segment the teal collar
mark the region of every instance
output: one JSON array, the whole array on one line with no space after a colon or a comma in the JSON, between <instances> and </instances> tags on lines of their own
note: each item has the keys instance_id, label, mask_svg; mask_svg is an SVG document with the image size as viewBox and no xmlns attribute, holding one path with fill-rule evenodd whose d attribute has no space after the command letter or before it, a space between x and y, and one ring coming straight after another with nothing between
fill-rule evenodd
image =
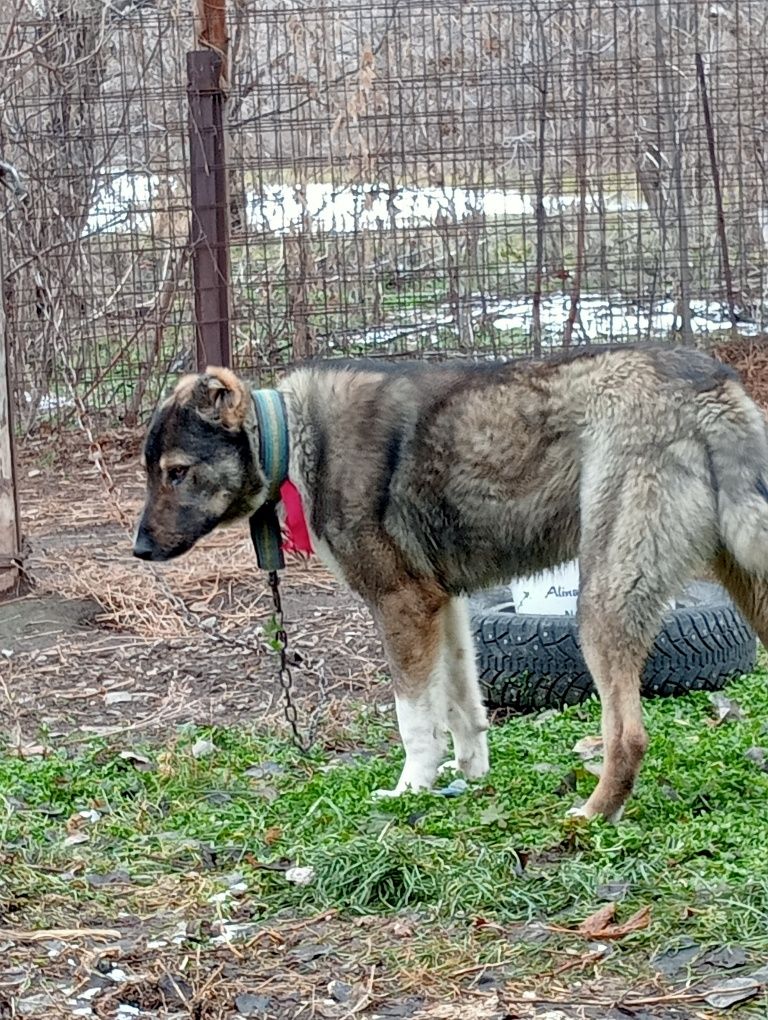
<instances>
[{"instance_id":1,"label":"teal collar","mask_svg":"<svg viewBox=\"0 0 768 1020\"><path fill-rule=\"evenodd\" d=\"M259 435L259 463L266 478L268 489L267 499L250 518L250 529L259 567L272 572L283 568L282 535L277 510L280 499L280 487L288 477L289 461L289 438L284 399L279 391L271 389L254 389L252 395Z\"/></svg>"}]
</instances>

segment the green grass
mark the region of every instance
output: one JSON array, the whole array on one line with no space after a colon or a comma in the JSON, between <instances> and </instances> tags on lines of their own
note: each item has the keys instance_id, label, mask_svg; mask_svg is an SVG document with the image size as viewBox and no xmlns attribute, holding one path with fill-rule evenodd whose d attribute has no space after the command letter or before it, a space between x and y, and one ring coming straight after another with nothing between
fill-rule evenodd
<instances>
[{"instance_id":1,"label":"green grass","mask_svg":"<svg viewBox=\"0 0 768 1020\"><path fill-rule=\"evenodd\" d=\"M586 797L595 779L575 766L572 744L599 727L596 703L540 720L516 719L491 731L493 768L489 780L454 800L426 795L373 803L370 791L395 782L402 757L392 721L373 712L361 713L351 735L363 753L342 765L321 749L305 760L276 738L232 728L178 733L165 745L130 749L146 756L149 766L121 756L126 747L97 741L70 747L53 745L48 757L0 756L0 848L0 904L30 925L116 908L147 909L154 897L205 905L235 871L243 875L250 917L270 917L285 911L305 915L336 907L344 916L415 911L449 923L485 920L507 925L536 919L572 927L600 906L599 885L616 881L630 883L618 919L650 904L653 924L625 940L646 954L682 934L704 944L734 941L757 953L768 949L768 776L744 756L749 747L768 743L768 676L757 674L735 683L728 693L740 703L746 720L711 726L713 712L707 694L647 703L651 745L637 792L620 826L566 820L563 814L575 796ZM310 886L295 886L284 879L287 862L313 867L317 876ZM94 884L93 875L125 870L132 882L119 890ZM201 737L214 741L215 751L197 760L190 750ZM246 774L250 767L269 762L264 778ZM95 821L73 816L89 809L99 813ZM88 837L84 842L66 842L73 834Z\"/></svg>"}]
</instances>

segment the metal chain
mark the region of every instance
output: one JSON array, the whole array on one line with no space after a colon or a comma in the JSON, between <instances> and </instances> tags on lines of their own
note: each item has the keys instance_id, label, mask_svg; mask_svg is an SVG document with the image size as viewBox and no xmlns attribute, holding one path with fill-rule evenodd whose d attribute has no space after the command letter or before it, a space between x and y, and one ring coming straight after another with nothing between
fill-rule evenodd
<instances>
[{"instance_id":1,"label":"metal chain","mask_svg":"<svg viewBox=\"0 0 768 1020\"><path fill-rule=\"evenodd\" d=\"M283 712L292 734L292 741L297 749L304 754L308 753L314 742L313 734L309 734L306 740L302 738L299 727L297 710L293 700L293 680L288 658L288 639L284 624L284 618L279 583L279 572L274 570L269 572L268 579L273 601L275 627L271 635L279 655L278 677L283 693Z\"/></svg>"}]
</instances>

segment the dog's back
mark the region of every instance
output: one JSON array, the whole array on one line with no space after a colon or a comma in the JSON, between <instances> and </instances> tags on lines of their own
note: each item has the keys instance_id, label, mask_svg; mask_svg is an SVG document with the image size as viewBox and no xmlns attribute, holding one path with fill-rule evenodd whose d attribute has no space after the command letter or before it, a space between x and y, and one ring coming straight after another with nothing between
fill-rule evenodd
<instances>
[{"instance_id":1,"label":"dog's back","mask_svg":"<svg viewBox=\"0 0 768 1020\"><path fill-rule=\"evenodd\" d=\"M541 362L522 360L509 363L381 366L374 362L329 363L298 369L285 384L301 420L313 422L295 451L298 473L314 479L310 497L312 526L341 555L358 546L358 531L380 527L401 550L410 567L435 578L449 591L471 591L509 577L539 571L577 555L585 492L594 500L632 472L639 456L667 471L665 500L686 500L686 477L704 474L714 521L716 494L729 485L732 492L719 497L722 535L748 534L735 506L749 504L750 521L759 519L756 480L766 437L761 415L729 369L698 351L637 347L611 351L591 349ZM750 448L734 468L733 443ZM637 527L643 528L642 499L637 510Z\"/></svg>"}]
</instances>

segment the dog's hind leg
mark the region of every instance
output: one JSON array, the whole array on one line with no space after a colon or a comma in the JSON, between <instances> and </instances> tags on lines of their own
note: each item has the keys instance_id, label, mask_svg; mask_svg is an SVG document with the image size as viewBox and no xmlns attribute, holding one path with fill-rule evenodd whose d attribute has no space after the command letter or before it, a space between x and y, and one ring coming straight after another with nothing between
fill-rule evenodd
<instances>
[{"instance_id":1,"label":"dog's hind leg","mask_svg":"<svg viewBox=\"0 0 768 1020\"><path fill-rule=\"evenodd\" d=\"M579 628L582 651L601 698L604 763L599 782L584 806L577 813L617 820L633 788L647 745L640 694L642 670L668 601L712 559L717 540L716 514L706 458L696 445L683 442L654 447L615 446L609 433L602 453L587 464L583 480L582 533L580 556Z\"/></svg>"},{"instance_id":2,"label":"dog's hind leg","mask_svg":"<svg viewBox=\"0 0 768 1020\"><path fill-rule=\"evenodd\" d=\"M447 746L446 696L448 683L446 626L445 611L450 598L432 585L412 583L378 599L373 608L373 614L380 629L394 679L397 718L406 756L400 779L394 789L377 791L377 796L396 796L408 791L428 790L432 787Z\"/></svg>"},{"instance_id":3,"label":"dog's hind leg","mask_svg":"<svg viewBox=\"0 0 768 1020\"><path fill-rule=\"evenodd\" d=\"M768 650L768 582L751 574L739 565L729 552L721 551L712 564L714 575L727 591L748 622L753 628L764 647Z\"/></svg>"},{"instance_id":4,"label":"dog's hind leg","mask_svg":"<svg viewBox=\"0 0 768 1020\"><path fill-rule=\"evenodd\" d=\"M448 729L452 735L454 758L440 769L454 769L461 772L469 779L479 778L487 773L489 766L487 739L488 719L482 699L477 671L475 650L469 623L466 600L455 598L444 609L447 668L446 712Z\"/></svg>"},{"instance_id":5,"label":"dog's hind leg","mask_svg":"<svg viewBox=\"0 0 768 1020\"><path fill-rule=\"evenodd\" d=\"M590 818L600 814L611 821L619 821L625 803L632 790L643 759L647 743L640 696L640 676L647 654L647 649L631 639L625 628L615 619L610 621L600 609L597 599L580 595L580 638L583 655L599 693L601 702L604 763L597 786L583 807L573 809L570 813Z\"/></svg>"}]
</instances>

